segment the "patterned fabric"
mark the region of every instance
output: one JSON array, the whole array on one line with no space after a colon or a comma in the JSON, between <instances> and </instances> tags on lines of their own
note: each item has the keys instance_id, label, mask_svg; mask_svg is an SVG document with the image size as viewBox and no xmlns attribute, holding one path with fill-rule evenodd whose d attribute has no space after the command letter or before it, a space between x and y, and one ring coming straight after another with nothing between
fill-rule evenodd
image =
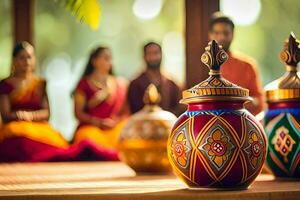
<instances>
[{"instance_id":1,"label":"patterned fabric","mask_svg":"<svg viewBox=\"0 0 300 200\"><path fill-rule=\"evenodd\" d=\"M88 106L91 101L97 102L95 95L96 96L99 91L101 94L101 88L97 88L88 78L84 78L78 82L78 86L74 92L84 96L87 104L85 112L89 115L101 119L118 117L123 106L126 100L126 89L124 84L118 79L113 78L115 85L115 91L111 94L109 98L101 102L94 104L94 106ZM126 121L120 121L116 126L111 129L105 130L100 129L100 128L90 124L82 122L79 122L79 126L74 134L73 143L77 145L84 142L92 143L97 151L103 153L102 155L97 154L99 158L105 160L111 156L106 154L106 152L114 152L113 160L117 160L117 153L116 148L119 135ZM83 157L82 159L87 159Z\"/></svg>"},{"instance_id":2,"label":"patterned fabric","mask_svg":"<svg viewBox=\"0 0 300 200\"><path fill-rule=\"evenodd\" d=\"M45 94L46 90L46 81L38 77L34 77L33 79L26 83L26 85L15 85L9 78L5 79L0 82L0 95L8 95L11 106L12 111L23 110L38 110L42 108L43 98Z\"/></svg>"},{"instance_id":3,"label":"patterned fabric","mask_svg":"<svg viewBox=\"0 0 300 200\"><path fill-rule=\"evenodd\" d=\"M116 82L116 89L107 100L105 100L91 107L86 106L86 111L89 115L102 119L118 115L120 111L124 105L124 103L126 100L126 91L125 84L121 84L123 83L117 79L116 78L115 84ZM75 90L75 94L77 92L84 96L86 98L87 102L91 101L94 99L97 92L101 92L101 88L98 88L93 85L87 78L82 78L84 79L80 80ZM80 125L84 125L84 123L80 123Z\"/></svg>"},{"instance_id":4,"label":"patterned fabric","mask_svg":"<svg viewBox=\"0 0 300 200\"><path fill-rule=\"evenodd\" d=\"M66 150L69 146L68 144L58 131L54 130L47 122L36 122L16 121L12 121L1 125L0 130L0 153L1 157L0 162L5 162L12 161L10 162L22 161L31 161L38 157L42 156L45 154L52 154L58 150ZM17 85L9 78L5 79L0 82L0 95L7 95L10 102L11 110L14 111L23 110L30 111L34 111L42 109L43 99L46 94L46 84L44 80L34 76L30 81L25 84Z\"/></svg>"}]
</instances>

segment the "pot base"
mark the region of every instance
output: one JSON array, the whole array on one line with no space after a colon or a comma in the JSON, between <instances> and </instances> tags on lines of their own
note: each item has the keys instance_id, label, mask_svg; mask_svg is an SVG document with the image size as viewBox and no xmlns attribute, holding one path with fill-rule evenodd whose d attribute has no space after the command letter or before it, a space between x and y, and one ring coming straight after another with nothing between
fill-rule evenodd
<instances>
[{"instance_id":1,"label":"pot base","mask_svg":"<svg viewBox=\"0 0 300 200\"><path fill-rule=\"evenodd\" d=\"M231 188L227 187L222 188L210 187L190 187L187 189L192 190L207 191L233 191L242 190L246 190L250 188L250 186L245 187L243 186L241 187L229 187Z\"/></svg>"}]
</instances>

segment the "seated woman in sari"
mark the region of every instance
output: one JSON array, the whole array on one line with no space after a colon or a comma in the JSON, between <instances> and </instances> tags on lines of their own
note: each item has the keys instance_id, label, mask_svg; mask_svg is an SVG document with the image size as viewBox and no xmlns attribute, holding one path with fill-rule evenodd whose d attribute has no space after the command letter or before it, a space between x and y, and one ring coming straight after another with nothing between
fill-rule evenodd
<instances>
[{"instance_id":1,"label":"seated woman in sari","mask_svg":"<svg viewBox=\"0 0 300 200\"><path fill-rule=\"evenodd\" d=\"M116 148L117 140L126 118L128 109L125 105L126 95L126 82L122 79L116 77L112 75L111 52L108 48L102 47L97 47L91 54L83 76L79 82L74 92L75 110L75 115L79 122L79 125L75 133L73 140L74 144L83 143L81 142L92 144L94 147L93 155L86 156L83 160L118 160Z\"/></svg>"},{"instance_id":2,"label":"seated woman in sari","mask_svg":"<svg viewBox=\"0 0 300 200\"><path fill-rule=\"evenodd\" d=\"M0 82L0 110L2 118L2 123L0 129L0 162L33 161L41 161L57 150L66 149L68 148L68 144L58 132L51 128L47 121L49 117L49 108L46 91L46 81L34 75L35 59L34 49L28 42L23 42L16 45L13 51L13 56L12 71L10 76Z\"/></svg>"}]
</instances>

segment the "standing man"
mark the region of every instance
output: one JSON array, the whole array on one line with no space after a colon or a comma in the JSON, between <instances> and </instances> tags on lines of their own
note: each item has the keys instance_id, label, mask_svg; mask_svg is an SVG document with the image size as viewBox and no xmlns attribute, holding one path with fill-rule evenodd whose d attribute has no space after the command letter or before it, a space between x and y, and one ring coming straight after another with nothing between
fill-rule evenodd
<instances>
[{"instance_id":1,"label":"standing man","mask_svg":"<svg viewBox=\"0 0 300 200\"><path fill-rule=\"evenodd\" d=\"M249 89L250 95L254 100L246 104L245 106L252 114L256 115L261 112L264 108L264 96L263 91L258 73L257 68L255 61L247 56L231 52L230 50L230 46L234 36L234 24L232 20L228 17L221 14L222 13L216 12L212 17L210 22L209 33L209 40L216 40L223 48L227 53L229 57L228 61L223 64L221 68L221 72L224 78L225 78L231 82L236 84L242 87Z\"/></svg>"},{"instance_id":2,"label":"standing man","mask_svg":"<svg viewBox=\"0 0 300 200\"><path fill-rule=\"evenodd\" d=\"M161 100L160 105L164 110L167 110L177 115L181 114L178 101L181 97L181 91L179 87L171 80L164 76L161 72L162 51L161 47L158 43L152 42L148 42L144 47L144 59L146 66L146 70L142 73L135 79L131 81L128 90L128 101L131 113L134 113L142 109L144 105L143 98L145 92L147 88L151 83L156 86L161 96Z\"/></svg>"}]
</instances>

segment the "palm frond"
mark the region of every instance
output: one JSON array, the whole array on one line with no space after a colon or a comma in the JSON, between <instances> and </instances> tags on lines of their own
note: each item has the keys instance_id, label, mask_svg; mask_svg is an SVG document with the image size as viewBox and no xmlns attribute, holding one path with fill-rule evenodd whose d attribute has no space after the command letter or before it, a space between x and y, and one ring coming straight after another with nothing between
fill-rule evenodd
<instances>
[{"instance_id":1,"label":"palm frond","mask_svg":"<svg viewBox=\"0 0 300 200\"><path fill-rule=\"evenodd\" d=\"M99 3L98 0L64 0L64 6L67 10L71 12L71 13L78 21L86 23L91 29L96 30L99 28L101 11L101 8Z\"/></svg>"}]
</instances>

